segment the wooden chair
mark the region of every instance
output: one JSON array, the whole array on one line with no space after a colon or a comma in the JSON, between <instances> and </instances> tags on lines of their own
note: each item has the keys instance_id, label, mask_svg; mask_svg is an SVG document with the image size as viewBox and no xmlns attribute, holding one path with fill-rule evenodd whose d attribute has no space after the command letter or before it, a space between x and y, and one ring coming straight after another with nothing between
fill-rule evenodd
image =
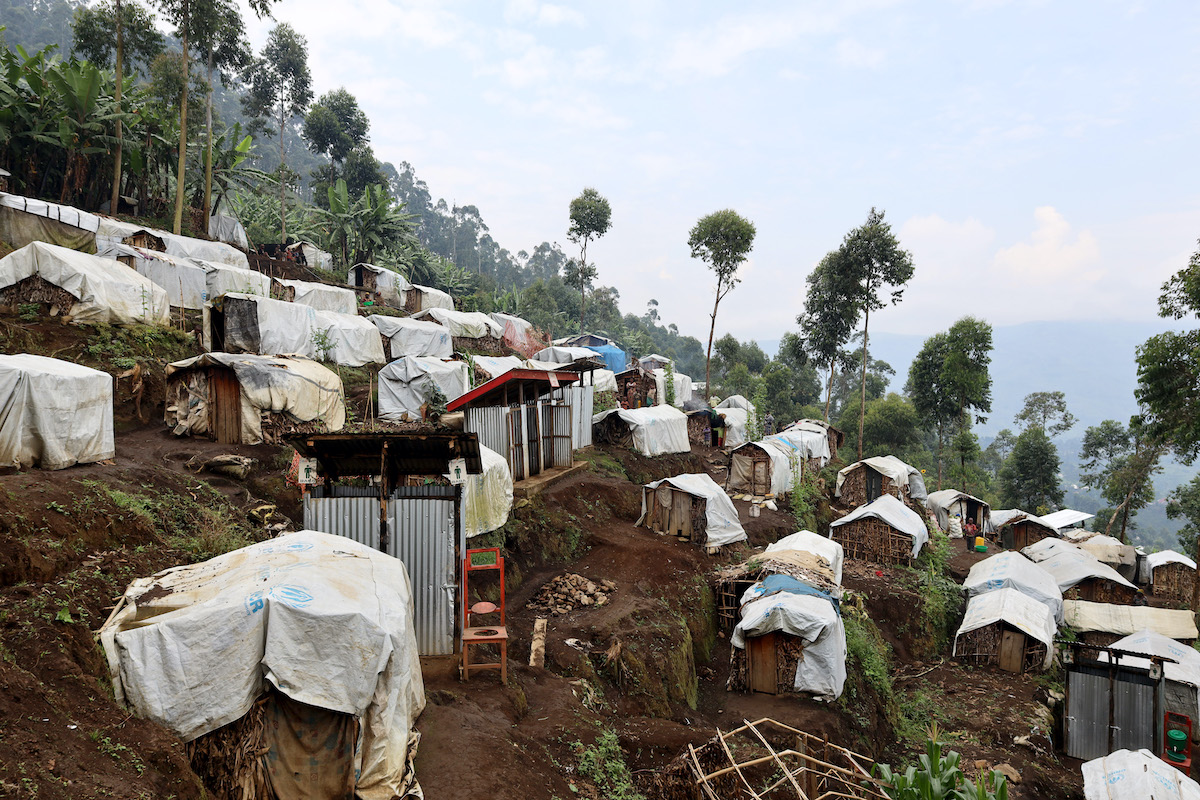
<instances>
[{"instance_id":1,"label":"wooden chair","mask_svg":"<svg viewBox=\"0 0 1200 800\"><path fill-rule=\"evenodd\" d=\"M499 554L499 548L468 550L463 560L462 601L464 611L462 640L462 678L467 681L471 670L500 669L502 683L507 685L507 644L508 636L505 624L505 595L504 560ZM499 605L486 601L481 601L469 604L469 580L472 572L489 571L499 572ZM500 652L500 660L496 662L471 662L470 647L481 645L496 645ZM474 616L484 616L498 613L499 625L472 625Z\"/></svg>"}]
</instances>

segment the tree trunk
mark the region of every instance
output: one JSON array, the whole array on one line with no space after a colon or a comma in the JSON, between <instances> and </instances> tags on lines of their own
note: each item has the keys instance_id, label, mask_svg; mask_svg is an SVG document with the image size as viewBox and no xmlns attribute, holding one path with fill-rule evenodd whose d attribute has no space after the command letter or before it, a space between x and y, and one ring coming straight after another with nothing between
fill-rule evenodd
<instances>
[{"instance_id":1,"label":"tree trunk","mask_svg":"<svg viewBox=\"0 0 1200 800\"><path fill-rule=\"evenodd\" d=\"M115 0L116 16L116 54L114 99L119 113L122 96L123 70L123 29L121 13L121 0ZM122 164L122 122L119 116L116 122L116 146L114 156L114 167L112 188L109 213L114 216L118 213L119 207Z\"/></svg>"},{"instance_id":2,"label":"tree trunk","mask_svg":"<svg viewBox=\"0 0 1200 800\"><path fill-rule=\"evenodd\" d=\"M1200 575L1197 575L1197 577L1194 581L1194 590L1191 609L1194 611L1198 608L1200 608ZM1196 557L1200 559L1200 537L1198 536L1196 546ZM1196 561L1200 565L1200 560Z\"/></svg>"},{"instance_id":3,"label":"tree trunk","mask_svg":"<svg viewBox=\"0 0 1200 800\"><path fill-rule=\"evenodd\" d=\"M585 274L587 266L586 257L587 241L585 237L581 249L581 262L579 270L581 297L581 305L579 326L581 335L584 331L584 313L586 293L586 283Z\"/></svg>"},{"instance_id":4,"label":"tree trunk","mask_svg":"<svg viewBox=\"0 0 1200 800\"><path fill-rule=\"evenodd\" d=\"M285 248L287 239L286 234L285 193L286 184L284 166L284 159L285 155L284 146L284 127L285 105L281 97L279 136L280 146L280 165L279 169L280 185L281 221L281 245Z\"/></svg>"},{"instance_id":5,"label":"tree trunk","mask_svg":"<svg viewBox=\"0 0 1200 800\"><path fill-rule=\"evenodd\" d=\"M180 134L178 158L175 212L173 226L173 232L177 235L181 234L185 188L186 166L188 93L189 74L188 29L190 22L188 1L184 1L181 31L183 62L183 87L181 95L180 120Z\"/></svg>"},{"instance_id":6,"label":"tree trunk","mask_svg":"<svg viewBox=\"0 0 1200 800\"><path fill-rule=\"evenodd\" d=\"M937 451L936 456L938 468L937 479L937 485L938 491L942 491L943 469L943 464L942 457L944 442L944 424L939 422L937 434Z\"/></svg>"},{"instance_id":7,"label":"tree trunk","mask_svg":"<svg viewBox=\"0 0 1200 800\"><path fill-rule=\"evenodd\" d=\"M1127 504L1122 513L1122 520L1119 538L1122 543L1127 543L1126 535L1127 525L1129 517L1129 508Z\"/></svg>"},{"instance_id":8,"label":"tree trunk","mask_svg":"<svg viewBox=\"0 0 1200 800\"><path fill-rule=\"evenodd\" d=\"M211 204L213 143L212 113L213 99L213 51L209 48L207 63L208 89L206 107L206 134L207 138L206 145L204 191L202 202L203 215L207 226L212 212Z\"/></svg>"},{"instance_id":9,"label":"tree trunk","mask_svg":"<svg viewBox=\"0 0 1200 800\"><path fill-rule=\"evenodd\" d=\"M832 383L834 379L834 373L836 360L836 356L830 359L829 374L827 386L827 394L824 417L824 421L828 424L830 420L830 409L832 389Z\"/></svg>"},{"instance_id":10,"label":"tree trunk","mask_svg":"<svg viewBox=\"0 0 1200 800\"><path fill-rule=\"evenodd\" d=\"M862 363L862 374L860 398L860 414L858 436L858 447L857 458L861 461L863 453L863 436L865 412L865 395L868 347L869 303L864 306L864 321Z\"/></svg>"},{"instance_id":11,"label":"tree trunk","mask_svg":"<svg viewBox=\"0 0 1200 800\"><path fill-rule=\"evenodd\" d=\"M711 352L715 329L715 319L720 299L720 281L717 288L717 293L713 311L711 315L710 334L706 356L705 374L706 378L705 383L705 387L706 403L708 397L713 396L710 373Z\"/></svg>"}]
</instances>

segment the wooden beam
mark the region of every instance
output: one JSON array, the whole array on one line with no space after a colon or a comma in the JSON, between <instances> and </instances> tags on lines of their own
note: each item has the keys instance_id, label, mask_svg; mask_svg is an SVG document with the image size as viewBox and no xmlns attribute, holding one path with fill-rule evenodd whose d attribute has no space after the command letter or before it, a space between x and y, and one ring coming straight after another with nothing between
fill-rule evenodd
<instances>
[{"instance_id":1,"label":"wooden beam","mask_svg":"<svg viewBox=\"0 0 1200 800\"><path fill-rule=\"evenodd\" d=\"M529 662L529 666L540 668L544 667L545 653L545 644L548 622L547 618L538 618L535 622Z\"/></svg>"}]
</instances>

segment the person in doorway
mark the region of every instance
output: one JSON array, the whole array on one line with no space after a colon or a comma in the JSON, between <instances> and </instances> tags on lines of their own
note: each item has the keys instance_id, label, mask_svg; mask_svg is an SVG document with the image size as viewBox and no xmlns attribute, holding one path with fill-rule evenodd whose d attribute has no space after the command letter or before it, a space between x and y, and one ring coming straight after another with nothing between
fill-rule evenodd
<instances>
[{"instance_id":1,"label":"person in doorway","mask_svg":"<svg viewBox=\"0 0 1200 800\"><path fill-rule=\"evenodd\" d=\"M647 389L646 398L646 406L655 406L657 403L656 390L656 386L651 386Z\"/></svg>"},{"instance_id":2,"label":"person in doorway","mask_svg":"<svg viewBox=\"0 0 1200 800\"><path fill-rule=\"evenodd\" d=\"M715 410L710 408L708 412L711 434L711 442L713 447L720 448L724 447L726 428L726 421L724 415Z\"/></svg>"}]
</instances>

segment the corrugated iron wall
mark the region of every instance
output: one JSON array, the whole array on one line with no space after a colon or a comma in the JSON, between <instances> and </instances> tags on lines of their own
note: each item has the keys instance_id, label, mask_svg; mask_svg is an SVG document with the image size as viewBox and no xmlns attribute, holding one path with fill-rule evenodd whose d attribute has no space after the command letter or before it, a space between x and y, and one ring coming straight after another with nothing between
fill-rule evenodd
<instances>
[{"instance_id":1,"label":"corrugated iron wall","mask_svg":"<svg viewBox=\"0 0 1200 800\"><path fill-rule=\"evenodd\" d=\"M1101 757L1121 748L1134 750L1144 748L1156 751L1162 704L1155 699L1161 689L1144 674L1134 674L1134 670L1118 669L1114 680L1109 676L1107 667L1085 667L1069 670L1067 683L1066 748L1068 756L1085 760ZM1110 729L1110 692L1112 717Z\"/></svg>"},{"instance_id":2,"label":"corrugated iron wall","mask_svg":"<svg viewBox=\"0 0 1200 800\"><path fill-rule=\"evenodd\" d=\"M566 404L572 407L572 422L573 428L572 449L579 449L592 445L592 420L594 404L594 385L578 386L573 385L563 388Z\"/></svg>"},{"instance_id":3,"label":"corrugated iron wall","mask_svg":"<svg viewBox=\"0 0 1200 800\"><path fill-rule=\"evenodd\" d=\"M464 431L477 434L479 443L498 453L507 457L509 447L505 413L506 409L498 406L470 407L465 410Z\"/></svg>"},{"instance_id":4,"label":"corrugated iron wall","mask_svg":"<svg viewBox=\"0 0 1200 800\"><path fill-rule=\"evenodd\" d=\"M379 548L379 510L378 491L374 497L347 497L317 498L309 495L304 498L304 528L344 536L374 549Z\"/></svg>"}]
</instances>

